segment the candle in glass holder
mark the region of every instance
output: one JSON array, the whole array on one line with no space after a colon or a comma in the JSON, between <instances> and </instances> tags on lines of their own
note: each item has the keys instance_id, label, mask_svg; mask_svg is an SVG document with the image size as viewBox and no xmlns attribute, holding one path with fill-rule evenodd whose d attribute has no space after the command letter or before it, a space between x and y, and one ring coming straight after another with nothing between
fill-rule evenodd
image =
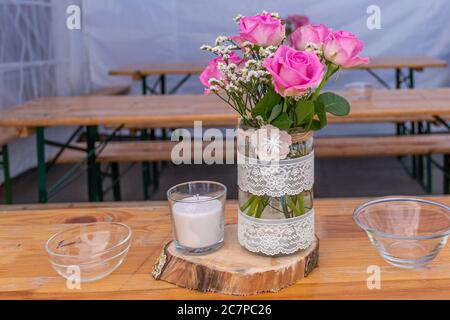
<instances>
[{"instance_id":1,"label":"candle in glass holder","mask_svg":"<svg viewBox=\"0 0 450 320\"><path fill-rule=\"evenodd\" d=\"M177 241L183 246L191 248L201 248L213 245L221 241L223 236L222 225L223 207L220 201L207 196L194 196L183 199L183 202L176 202L173 206L172 211Z\"/></svg>"},{"instance_id":2,"label":"candle in glass holder","mask_svg":"<svg viewBox=\"0 0 450 320\"><path fill-rule=\"evenodd\" d=\"M198 181L181 184L171 188L167 193L170 206L171 206L171 215L173 228L173 232L177 249L186 254L195 254L211 252L221 247L223 243L224 229L224 209L226 198L226 187L219 183L204 181Z\"/></svg>"}]
</instances>

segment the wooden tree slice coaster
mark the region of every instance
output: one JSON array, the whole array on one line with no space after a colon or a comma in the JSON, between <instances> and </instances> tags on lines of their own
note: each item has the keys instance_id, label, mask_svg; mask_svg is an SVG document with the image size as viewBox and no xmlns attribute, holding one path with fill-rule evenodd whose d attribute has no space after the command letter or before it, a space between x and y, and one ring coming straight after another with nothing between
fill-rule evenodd
<instances>
[{"instance_id":1,"label":"wooden tree slice coaster","mask_svg":"<svg viewBox=\"0 0 450 320\"><path fill-rule=\"evenodd\" d=\"M237 225L230 225L225 227L225 242L223 247L216 251L202 256L187 256L177 251L173 241L167 244L163 249L153 268L152 274L155 279L163 280L181 287L207 292L208 291L234 295L249 295L266 292L276 292L297 282L310 274L318 262L319 250L319 240L317 236L310 248L288 256L272 257L263 256L252 253L240 246L237 237Z\"/></svg>"}]
</instances>

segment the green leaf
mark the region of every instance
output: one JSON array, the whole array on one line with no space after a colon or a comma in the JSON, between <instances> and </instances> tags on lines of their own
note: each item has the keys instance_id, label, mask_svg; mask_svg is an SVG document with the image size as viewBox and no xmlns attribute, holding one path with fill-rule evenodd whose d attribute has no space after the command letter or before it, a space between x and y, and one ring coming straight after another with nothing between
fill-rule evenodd
<instances>
[{"instance_id":1,"label":"green leaf","mask_svg":"<svg viewBox=\"0 0 450 320\"><path fill-rule=\"evenodd\" d=\"M253 117L260 116L265 120L269 117L271 113L273 108L277 105L281 103L281 96L278 94L271 88L267 92L265 96L258 102L252 110L252 115Z\"/></svg>"},{"instance_id":2,"label":"green leaf","mask_svg":"<svg viewBox=\"0 0 450 320\"><path fill-rule=\"evenodd\" d=\"M287 113L281 113L271 124L276 127L282 130L285 130L290 128L293 123L293 121L292 121Z\"/></svg>"},{"instance_id":3,"label":"green leaf","mask_svg":"<svg viewBox=\"0 0 450 320\"><path fill-rule=\"evenodd\" d=\"M325 107L325 111L337 116L345 116L349 114L350 110L350 105L346 99L334 93L328 92L324 93L323 93L318 96L317 101L321 102Z\"/></svg>"},{"instance_id":4,"label":"green leaf","mask_svg":"<svg viewBox=\"0 0 450 320\"><path fill-rule=\"evenodd\" d=\"M272 110L270 115L267 121L269 123L270 123L277 118L280 114L282 110L282 106L281 104L277 104Z\"/></svg>"},{"instance_id":5,"label":"green leaf","mask_svg":"<svg viewBox=\"0 0 450 320\"><path fill-rule=\"evenodd\" d=\"M315 101L314 105L315 109L315 114L317 115L318 119L319 120L313 120L311 125L311 129L316 131L321 129L325 127L327 124L327 118L324 104L318 101Z\"/></svg>"},{"instance_id":6,"label":"green leaf","mask_svg":"<svg viewBox=\"0 0 450 320\"><path fill-rule=\"evenodd\" d=\"M314 102L312 101L298 101L295 106L296 124L298 126L300 126L305 125L309 127L309 125L314 115Z\"/></svg>"}]
</instances>

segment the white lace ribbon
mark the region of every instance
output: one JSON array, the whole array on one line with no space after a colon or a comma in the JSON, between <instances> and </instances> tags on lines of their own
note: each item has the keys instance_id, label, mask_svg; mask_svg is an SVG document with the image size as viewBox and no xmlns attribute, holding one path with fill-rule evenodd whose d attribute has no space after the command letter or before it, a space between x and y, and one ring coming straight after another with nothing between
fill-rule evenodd
<instances>
[{"instance_id":1,"label":"white lace ribbon","mask_svg":"<svg viewBox=\"0 0 450 320\"><path fill-rule=\"evenodd\" d=\"M263 162L256 159L246 157L238 152L238 185L241 190L258 196L267 195L273 197L280 197L284 195L296 195L302 192L313 188L314 180L314 152L302 157L271 163Z\"/></svg>"},{"instance_id":2,"label":"white lace ribbon","mask_svg":"<svg viewBox=\"0 0 450 320\"><path fill-rule=\"evenodd\" d=\"M299 217L288 219L259 219L248 216L239 210L238 221L238 239L240 244L248 250L252 252L259 253L272 256L282 254L291 254L307 248L313 243L315 234L314 225L314 209L312 209L305 214Z\"/></svg>"}]
</instances>

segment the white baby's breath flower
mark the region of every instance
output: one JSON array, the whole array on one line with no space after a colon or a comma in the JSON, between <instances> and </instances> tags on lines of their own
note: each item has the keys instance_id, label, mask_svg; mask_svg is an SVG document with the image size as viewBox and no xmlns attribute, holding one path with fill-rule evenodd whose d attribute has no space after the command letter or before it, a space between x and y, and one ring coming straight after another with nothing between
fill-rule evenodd
<instances>
[{"instance_id":1,"label":"white baby's breath flower","mask_svg":"<svg viewBox=\"0 0 450 320\"><path fill-rule=\"evenodd\" d=\"M238 14L234 19L235 22L238 23L239 23L242 18L244 18L244 16L240 14Z\"/></svg>"},{"instance_id":2,"label":"white baby's breath flower","mask_svg":"<svg viewBox=\"0 0 450 320\"><path fill-rule=\"evenodd\" d=\"M221 89L219 86L214 85L209 87L209 91L213 93L219 93Z\"/></svg>"},{"instance_id":3,"label":"white baby's breath flower","mask_svg":"<svg viewBox=\"0 0 450 320\"><path fill-rule=\"evenodd\" d=\"M310 42L309 44L308 42L305 48L305 51L309 51L314 52L319 55L321 55L323 50L322 49L322 48L318 46L314 43Z\"/></svg>"},{"instance_id":4,"label":"white baby's breath flower","mask_svg":"<svg viewBox=\"0 0 450 320\"><path fill-rule=\"evenodd\" d=\"M221 85L219 84L224 83L220 80L215 78L210 78L208 81L209 84L212 85Z\"/></svg>"},{"instance_id":5,"label":"white baby's breath flower","mask_svg":"<svg viewBox=\"0 0 450 320\"><path fill-rule=\"evenodd\" d=\"M242 89L236 85L231 83L227 85L225 89L227 90L225 91L237 92L237 93L241 92Z\"/></svg>"},{"instance_id":6,"label":"white baby's breath flower","mask_svg":"<svg viewBox=\"0 0 450 320\"><path fill-rule=\"evenodd\" d=\"M303 100L304 99L310 95L311 91L311 89L309 89L304 92L304 93L293 97L295 101Z\"/></svg>"},{"instance_id":7,"label":"white baby's breath flower","mask_svg":"<svg viewBox=\"0 0 450 320\"><path fill-rule=\"evenodd\" d=\"M275 18L280 19L280 17L279 13L275 12L272 12L271 15L274 19Z\"/></svg>"},{"instance_id":8,"label":"white baby's breath flower","mask_svg":"<svg viewBox=\"0 0 450 320\"><path fill-rule=\"evenodd\" d=\"M211 51L212 49L213 48L209 45L202 45L200 48L200 50Z\"/></svg>"},{"instance_id":9,"label":"white baby's breath flower","mask_svg":"<svg viewBox=\"0 0 450 320\"><path fill-rule=\"evenodd\" d=\"M227 69L227 64L223 62L218 62L217 65L218 70L223 73L226 73Z\"/></svg>"},{"instance_id":10,"label":"white baby's breath flower","mask_svg":"<svg viewBox=\"0 0 450 320\"><path fill-rule=\"evenodd\" d=\"M235 71L237 69L237 65L234 63L230 63L227 67L228 71Z\"/></svg>"},{"instance_id":11,"label":"white baby's breath flower","mask_svg":"<svg viewBox=\"0 0 450 320\"><path fill-rule=\"evenodd\" d=\"M248 41L244 41L241 45L243 47L253 47L254 44Z\"/></svg>"},{"instance_id":12,"label":"white baby's breath flower","mask_svg":"<svg viewBox=\"0 0 450 320\"><path fill-rule=\"evenodd\" d=\"M219 45L225 42L229 39L227 36L226 36L221 35L217 37L215 41L215 44L218 45Z\"/></svg>"}]
</instances>

